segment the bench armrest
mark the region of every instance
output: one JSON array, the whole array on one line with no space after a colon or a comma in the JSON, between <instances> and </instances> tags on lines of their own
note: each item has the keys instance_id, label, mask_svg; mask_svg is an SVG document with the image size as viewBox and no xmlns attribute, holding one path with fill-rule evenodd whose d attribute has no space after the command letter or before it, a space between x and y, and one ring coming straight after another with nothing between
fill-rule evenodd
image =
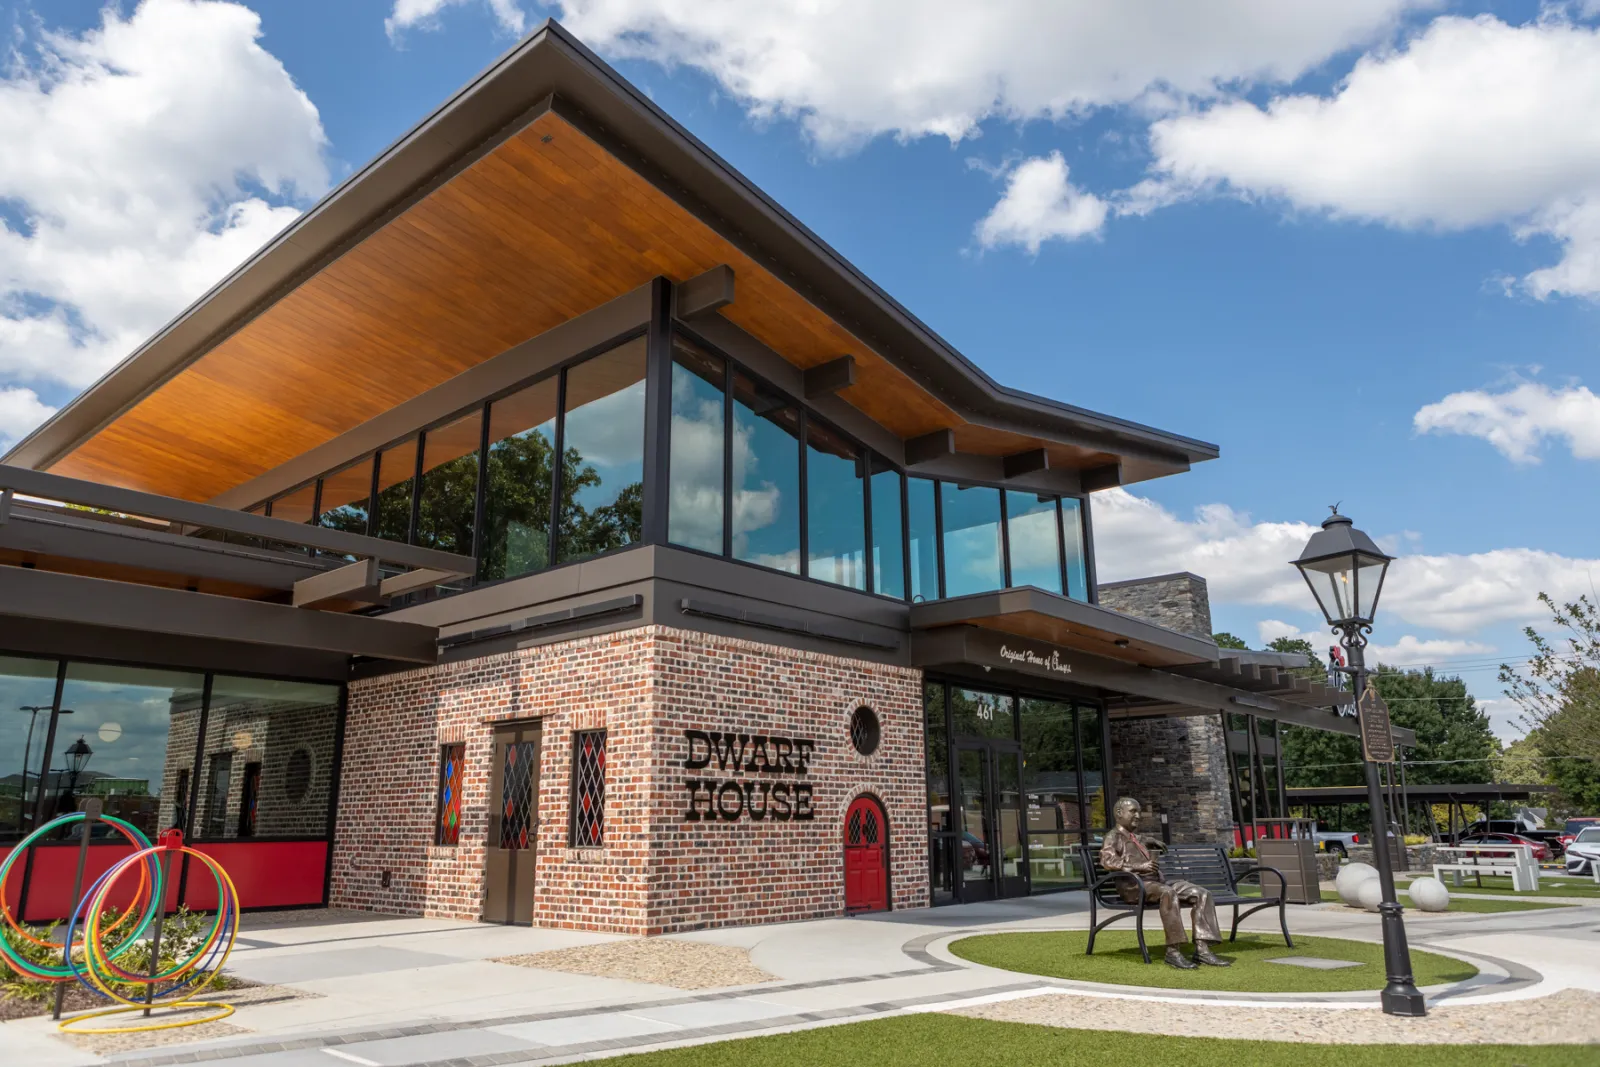
<instances>
[{"instance_id":1,"label":"bench armrest","mask_svg":"<svg viewBox=\"0 0 1600 1067\"><path fill-rule=\"evenodd\" d=\"M1134 880L1138 888L1139 894L1139 905L1128 902L1122 902L1128 907L1143 906L1146 898L1145 883L1139 876L1130 872L1117 871L1109 872L1094 882L1090 888L1091 895L1097 895L1104 884L1108 883L1114 883L1117 879L1130 878Z\"/></svg>"},{"instance_id":2,"label":"bench armrest","mask_svg":"<svg viewBox=\"0 0 1600 1067\"><path fill-rule=\"evenodd\" d=\"M1244 879L1254 876L1258 879L1261 874L1270 874L1276 877L1280 884L1280 896L1286 894L1286 878L1279 869L1266 865L1255 865L1236 874L1234 880L1236 885Z\"/></svg>"}]
</instances>

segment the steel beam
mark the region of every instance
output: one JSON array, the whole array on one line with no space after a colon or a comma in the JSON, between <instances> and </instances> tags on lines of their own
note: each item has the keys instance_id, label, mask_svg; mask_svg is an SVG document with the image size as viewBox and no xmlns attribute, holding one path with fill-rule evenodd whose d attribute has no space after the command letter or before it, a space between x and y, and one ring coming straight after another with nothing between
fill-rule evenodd
<instances>
[{"instance_id":1,"label":"steel beam","mask_svg":"<svg viewBox=\"0 0 1600 1067\"><path fill-rule=\"evenodd\" d=\"M711 313L733 303L735 299L735 273L730 266L722 264L685 281L676 287L676 314L678 318L689 319Z\"/></svg>"},{"instance_id":2,"label":"steel beam","mask_svg":"<svg viewBox=\"0 0 1600 1067\"><path fill-rule=\"evenodd\" d=\"M1029 474L1050 470L1048 450L1042 448L1038 448L1005 456L1003 462L1004 475L1008 480Z\"/></svg>"},{"instance_id":3,"label":"steel beam","mask_svg":"<svg viewBox=\"0 0 1600 1067\"><path fill-rule=\"evenodd\" d=\"M828 362L804 370L804 391L806 399L832 394L854 385L856 381L856 361L852 355L844 355Z\"/></svg>"},{"instance_id":4,"label":"steel beam","mask_svg":"<svg viewBox=\"0 0 1600 1067\"><path fill-rule=\"evenodd\" d=\"M187 638L208 639L287 649L301 649L428 665L437 661L437 628L370 616L303 610L286 605L0 565L0 614Z\"/></svg>"},{"instance_id":5,"label":"steel beam","mask_svg":"<svg viewBox=\"0 0 1600 1067\"><path fill-rule=\"evenodd\" d=\"M942 429L910 439L905 442L905 457L907 466L915 466L950 456L955 454L954 429Z\"/></svg>"},{"instance_id":6,"label":"steel beam","mask_svg":"<svg viewBox=\"0 0 1600 1067\"><path fill-rule=\"evenodd\" d=\"M314 608L335 601L350 601L366 604L379 603L381 581L378 561L374 558L355 562L294 583L292 603L296 608Z\"/></svg>"}]
</instances>

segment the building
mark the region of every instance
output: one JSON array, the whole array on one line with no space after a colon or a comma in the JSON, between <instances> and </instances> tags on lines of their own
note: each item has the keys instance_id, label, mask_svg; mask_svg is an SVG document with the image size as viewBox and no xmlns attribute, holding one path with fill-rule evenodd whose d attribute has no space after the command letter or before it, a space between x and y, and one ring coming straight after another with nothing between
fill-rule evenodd
<instances>
[{"instance_id":1,"label":"building","mask_svg":"<svg viewBox=\"0 0 1600 1067\"><path fill-rule=\"evenodd\" d=\"M0 486L0 708L0 751L25 785L8 829L12 842L60 807L68 741L87 737L94 771L153 783L147 832L175 825L230 869L247 907L337 906L645 933L945 903L1082 886L1080 856L1119 792L1144 797L1178 840L1228 840L1236 820L1222 715L1257 716L1354 733L1346 695L1288 674L1292 657L1217 651L1202 581L1190 575L1099 586L1094 567L1093 493L1173 474L1218 456L1215 446L1002 387L948 345L558 27L546 24L4 457ZM67 844L39 849L5 892L33 918L64 912L76 852ZM179 875L190 906L205 907L215 891ZM92 845L91 872L106 868L121 846Z\"/></svg>"}]
</instances>

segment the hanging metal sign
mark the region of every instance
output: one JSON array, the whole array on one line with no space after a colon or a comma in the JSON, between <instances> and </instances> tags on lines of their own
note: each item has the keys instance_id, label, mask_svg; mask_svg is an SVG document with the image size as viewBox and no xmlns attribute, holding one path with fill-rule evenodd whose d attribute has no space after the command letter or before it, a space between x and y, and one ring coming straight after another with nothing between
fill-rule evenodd
<instances>
[{"instance_id":1,"label":"hanging metal sign","mask_svg":"<svg viewBox=\"0 0 1600 1067\"><path fill-rule=\"evenodd\" d=\"M1375 688L1369 684L1360 697L1358 706L1361 735L1365 759L1377 763L1393 763L1395 759L1395 749L1389 709Z\"/></svg>"}]
</instances>

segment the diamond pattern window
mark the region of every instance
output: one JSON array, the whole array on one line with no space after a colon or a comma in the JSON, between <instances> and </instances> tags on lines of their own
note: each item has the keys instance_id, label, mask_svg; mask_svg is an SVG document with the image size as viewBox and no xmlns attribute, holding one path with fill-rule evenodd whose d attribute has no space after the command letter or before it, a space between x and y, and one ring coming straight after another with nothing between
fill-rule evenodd
<instances>
[{"instance_id":1,"label":"diamond pattern window","mask_svg":"<svg viewBox=\"0 0 1600 1067\"><path fill-rule=\"evenodd\" d=\"M465 744L461 743L441 745L440 768L438 790L438 815L435 832L435 845L440 846L455 846L459 844L461 801Z\"/></svg>"},{"instance_id":2,"label":"diamond pattern window","mask_svg":"<svg viewBox=\"0 0 1600 1067\"><path fill-rule=\"evenodd\" d=\"M849 724L850 736L853 747L863 756L870 756L876 752L881 740L881 728L879 719L870 707L860 706L853 712Z\"/></svg>"},{"instance_id":3,"label":"diamond pattern window","mask_svg":"<svg viewBox=\"0 0 1600 1067\"><path fill-rule=\"evenodd\" d=\"M533 810L533 784L539 745L534 741L520 741L506 745L502 787L504 802L501 822L500 849L513 851L527 849L534 829Z\"/></svg>"},{"instance_id":4,"label":"diamond pattern window","mask_svg":"<svg viewBox=\"0 0 1600 1067\"><path fill-rule=\"evenodd\" d=\"M604 823L606 734L604 730L576 732L573 737L573 764L569 837L570 848L600 848L604 842Z\"/></svg>"}]
</instances>

